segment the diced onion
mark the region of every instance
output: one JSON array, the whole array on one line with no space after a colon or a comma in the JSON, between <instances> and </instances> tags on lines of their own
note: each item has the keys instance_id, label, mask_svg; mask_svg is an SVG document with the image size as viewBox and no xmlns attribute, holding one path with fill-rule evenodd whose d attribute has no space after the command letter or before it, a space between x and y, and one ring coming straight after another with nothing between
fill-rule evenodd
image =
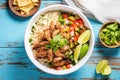
<instances>
[{"instance_id":1,"label":"diced onion","mask_svg":"<svg viewBox=\"0 0 120 80\"><path fill-rule=\"evenodd\" d=\"M69 22L69 20L65 19L65 23L68 24Z\"/></svg>"},{"instance_id":2,"label":"diced onion","mask_svg":"<svg viewBox=\"0 0 120 80\"><path fill-rule=\"evenodd\" d=\"M73 36L74 36L74 31L70 32L70 35Z\"/></svg>"}]
</instances>

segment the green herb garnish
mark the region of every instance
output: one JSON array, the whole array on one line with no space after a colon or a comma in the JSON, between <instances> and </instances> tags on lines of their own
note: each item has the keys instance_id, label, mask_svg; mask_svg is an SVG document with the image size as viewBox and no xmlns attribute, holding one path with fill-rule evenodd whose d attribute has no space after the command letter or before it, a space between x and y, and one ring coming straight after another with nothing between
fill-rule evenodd
<instances>
[{"instance_id":1,"label":"green herb garnish","mask_svg":"<svg viewBox=\"0 0 120 80\"><path fill-rule=\"evenodd\" d=\"M44 47L46 47L46 49L51 49L55 52L60 48L61 48L68 44L68 40L65 38L63 38L61 34L57 34L59 35L54 36L54 38L50 40L50 43Z\"/></svg>"}]
</instances>

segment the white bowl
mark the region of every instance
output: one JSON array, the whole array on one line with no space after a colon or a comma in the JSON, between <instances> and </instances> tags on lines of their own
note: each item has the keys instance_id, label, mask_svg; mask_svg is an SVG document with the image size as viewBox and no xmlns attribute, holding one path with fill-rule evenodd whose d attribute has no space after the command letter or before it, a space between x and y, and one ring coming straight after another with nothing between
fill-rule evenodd
<instances>
[{"instance_id":1,"label":"white bowl","mask_svg":"<svg viewBox=\"0 0 120 80\"><path fill-rule=\"evenodd\" d=\"M24 45L25 43L25 49L27 53L28 57L29 57L33 64L41 70L48 73L56 75L63 75L71 73L77 70L81 67L87 62L91 55L93 50L94 44L94 36L92 27L87 18L78 10L72 7L64 5L51 5L53 6L49 6L45 8L44 8L36 13L32 18L28 24L28 25L26 29L25 36ZM63 70L57 70L51 69L38 62L34 57L33 54L31 47L29 43L29 38L28 38L31 31L32 26L35 22L39 15L44 13L48 11L52 11L50 10L61 10L65 11L72 12L75 14L78 14L83 20L85 24L91 31L91 35L90 42L89 41L90 46L88 52L76 65L69 69Z\"/></svg>"}]
</instances>

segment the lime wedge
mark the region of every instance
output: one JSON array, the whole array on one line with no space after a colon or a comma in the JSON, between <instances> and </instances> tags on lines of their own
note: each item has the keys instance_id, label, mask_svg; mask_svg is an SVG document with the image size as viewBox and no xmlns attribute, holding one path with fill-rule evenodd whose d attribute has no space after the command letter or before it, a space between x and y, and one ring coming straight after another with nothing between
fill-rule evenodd
<instances>
[{"instance_id":1,"label":"lime wedge","mask_svg":"<svg viewBox=\"0 0 120 80\"><path fill-rule=\"evenodd\" d=\"M80 53L82 45L78 45L75 50L74 55L74 60L76 64L78 61L78 60Z\"/></svg>"},{"instance_id":2,"label":"lime wedge","mask_svg":"<svg viewBox=\"0 0 120 80\"><path fill-rule=\"evenodd\" d=\"M108 64L108 61L106 60L101 60L97 65L96 69L96 73L102 73Z\"/></svg>"},{"instance_id":3,"label":"lime wedge","mask_svg":"<svg viewBox=\"0 0 120 80\"><path fill-rule=\"evenodd\" d=\"M82 45L80 53L79 58L80 59L84 57L88 51L89 47L89 45L90 44L86 43Z\"/></svg>"},{"instance_id":4,"label":"lime wedge","mask_svg":"<svg viewBox=\"0 0 120 80\"><path fill-rule=\"evenodd\" d=\"M90 30L87 30L81 34L78 39L78 43L81 44L83 44L87 42L90 38L91 32Z\"/></svg>"},{"instance_id":5,"label":"lime wedge","mask_svg":"<svg viewBox=\"0 0 120 80\"><path fill-rule=\"evenodd\" d=\"M102 73L102 75L109 75L111 72L111 67L108 65L107 65Z\"/></svg>"}]
</instances>

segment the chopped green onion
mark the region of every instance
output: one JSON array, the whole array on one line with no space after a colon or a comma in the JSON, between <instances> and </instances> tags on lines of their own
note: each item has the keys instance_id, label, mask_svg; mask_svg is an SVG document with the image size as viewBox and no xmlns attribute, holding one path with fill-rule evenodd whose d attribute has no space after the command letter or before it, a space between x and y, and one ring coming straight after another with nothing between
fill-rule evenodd
<instances>
[{"instance_id":1,"label":"chopped green onion","mask_svg":"<svg viewBox=\"0 0 120 80\"><path fill-rule=\"evenodd\" d=\"M34 32L35 28L35 26L32 26L32 27L31 31Z\"/></svg>"},{"instance_id":2,"label":"chopped green onion","mask_svg":"<svg viewBox=\"0 0 120 80\"><path fill-rule=\"evenodd\" d=\"M30 38L29 41L30 45L32 42L32 38Z\"/></svg>"}]
</instances>

